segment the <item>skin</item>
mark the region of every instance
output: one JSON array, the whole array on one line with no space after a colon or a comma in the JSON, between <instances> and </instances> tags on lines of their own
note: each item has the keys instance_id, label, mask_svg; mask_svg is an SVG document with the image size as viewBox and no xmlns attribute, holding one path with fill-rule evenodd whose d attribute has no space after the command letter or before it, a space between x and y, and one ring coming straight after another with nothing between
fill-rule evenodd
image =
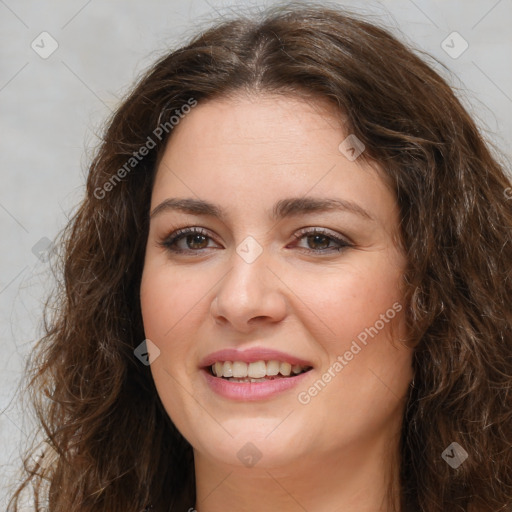
<instances>
[{"instance_id":1,"label":"skin","mask_svg":"<svg viewBox=\"0 0 512 512\"><path fill-rule=\"evenodd\" d=\"M151 218L141 286L141 305L146 336L160 349L150 367L159 395L168 414L194 449L197 502L189 504L200 512L218 512L233 508L246 512L266 510L332 512L369 512L393 510L385 497L396 476L399 437L405 396L412 377L411 350L399 342L404 330L403 310L381 328L337 373L332 364L349 349L354 339L402 299L401 278L407 261L394 242L399 220L396 200L377 169L359 158L351 162L337 147L348 135L333 111L323 100L307 101L294 96L242 95L199 103L175 128L159 163L151 200L151 211L167 198L205 199L227 210L225 219L166 210ZM199 369L201 358L223 348L270 347L312 362L313 368L302 385L262 401L238 402L217 395L209 387ZM278 200L290 197L338 198L355 202L373 217L373 221L343 210L312 212L272 221L267 214ZM160 244L177 228L204 227L209 238L183 237L176 245L188 253L176 254ZM340 252L330 249L338 244L331 238L293 238L302 228L323 228L354 243ZM259 243L263 253L249 264L235 250L249 234ZM330 368L335 377L305 405L297 399ZM252 467L245 466L236 455L249 441L257 448L262 458Z\"/></svg>"}]
</instances>

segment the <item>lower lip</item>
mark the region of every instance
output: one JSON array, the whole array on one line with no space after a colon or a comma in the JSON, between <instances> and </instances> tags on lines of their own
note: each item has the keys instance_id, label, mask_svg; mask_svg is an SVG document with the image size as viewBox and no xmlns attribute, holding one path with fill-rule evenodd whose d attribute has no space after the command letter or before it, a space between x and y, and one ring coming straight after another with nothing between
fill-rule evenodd
<instances>
[{"instance_id":1,"label":"lower lip","mask_svg":"<svg viewBox=\"0 0 512 512\"><path fill-rule=\"evenodd\" d=\"M261 400L272 397L292 388L301 383L312 370L292 377L282 378L260 382L239 382L231 381L211 375L207 370L203 369L201 371L205 377L207 383L214 392L223 397L234 400L245 401L252 401Z\"/></svg>"}]
</instances>

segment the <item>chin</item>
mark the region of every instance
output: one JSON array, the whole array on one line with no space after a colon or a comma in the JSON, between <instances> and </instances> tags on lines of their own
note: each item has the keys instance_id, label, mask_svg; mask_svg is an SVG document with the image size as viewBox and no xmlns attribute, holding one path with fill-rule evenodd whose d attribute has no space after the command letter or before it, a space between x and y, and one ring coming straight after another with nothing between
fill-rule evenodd
<instances>
[{"instance_id":1,"label":"chin","mask_svg":"<svg viewBox=\"0 0 512 512\"><path fill-rule=\"evenodd\" d=\"M197 442L192 443L195 455L210 459L216 464L235 466L239 468L249 468L268 469L296 464L300 456L297 450L297 436L292 435L289 430L285 431L286 436L279 436L276 432L269 434L275 426L275 421L271 429L267 429L265 433L255 432L249 423L244 429L240 424L236 429L231 430L232 437L222 431L221 435L207 435L203 432L197 436ZM248 419L248 423L252 421Z\"/></svg>"}]
</instances>

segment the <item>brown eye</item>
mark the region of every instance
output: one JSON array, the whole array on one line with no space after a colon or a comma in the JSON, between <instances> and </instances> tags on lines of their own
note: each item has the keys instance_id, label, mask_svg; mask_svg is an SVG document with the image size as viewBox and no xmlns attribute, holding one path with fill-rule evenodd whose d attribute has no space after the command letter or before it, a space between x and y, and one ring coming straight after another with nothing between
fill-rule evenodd
<instances>
[{"instance_id":1,"label":"brown eye","mask_svg":"<svg viewBox=\"0 0 512 512\"><path fill-rule=\"evenodd\" d=\"M204 229L200 228L184 228L174 232L158 244L174 253L192 253L201 251L213 247L208 245L212 239ZM324 254L334 252L340 252L353 245L340 237L317 227L315 230L305 230L295 235L296 240L306 240L307 247L301 247L307 251L320 254Z\"/></svg>"},{"instance_id":2,"label":"brown eye","mask_svg":"<svg viewBox=\"0 0 512 512\"><path fill-rule=\"evenodd\" d=\"M212 239L203 228L184 228L171 233L166 239L158 244L172 252L178 253L197 252L208 248L208 242Z\"/></svg>"},{"instance_id":3,"label":"brown eye","mask_svg":"<svg viewBox=\"0 0 512 512\"><path fill-rule=\"evenodd\" d=\"M199 234L194 234L192 235L187 235L185 238L188 248L197 249L199 249L206 248L207 244L207 237L203 235ZM206 240L206 246L204 243Z\"/></svg>"},{"instance_id":4,"label":"brown eye","mask_svg":"<svg viewBox=\"0 0 512 512\"><path fill-rule=\"evenodd\" d=\"M328 248L331 240L330 238L324 235L320 235L317 234L313 235L309 235L307 236L307 240L309 245L313 250L324 249Z\"/></svg>"},{"instance_id":5,"label":"brown eye","mask_svg":"<svg viewBox=\"0 0 512 512\"><path fill-rule=\"evenodd\" d=\"M330 232L328 232L322 228L316 228L312 230L303 230L295 235L293 236L298 240L306 239L307 247L303 248L310 252L324 254L334 252L340 252L348 248L353 246L352 244L340 237Z\"/></svg>"}]
</instances>

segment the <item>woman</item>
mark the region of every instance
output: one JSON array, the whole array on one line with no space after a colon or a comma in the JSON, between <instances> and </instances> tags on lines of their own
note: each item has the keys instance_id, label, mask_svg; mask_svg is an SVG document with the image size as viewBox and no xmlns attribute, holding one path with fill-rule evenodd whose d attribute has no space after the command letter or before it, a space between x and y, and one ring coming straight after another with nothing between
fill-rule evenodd
<instances>
[{"instance_id":1,"label":"woman","mask_svg":"<svg viewBox=\"0 0 512 512\"><path fill-rule=\"evenodd\" d=\"M21 492L32 482L39 500L47 496L50 511L219 511L228 508L247 511L506 511L512 504L512 403L511 226L510 180L487 148L474 123L443 79L388 32L339 10L293 5L268 11L263 20L237 19L219 24L154 64L113 116L88 176L86 199L62 235L64 280L56 311L35 354L33 388L47 443L43 458L27 462L28 476L9 506L14 511Z\"/></svg>"}]
</instances>

